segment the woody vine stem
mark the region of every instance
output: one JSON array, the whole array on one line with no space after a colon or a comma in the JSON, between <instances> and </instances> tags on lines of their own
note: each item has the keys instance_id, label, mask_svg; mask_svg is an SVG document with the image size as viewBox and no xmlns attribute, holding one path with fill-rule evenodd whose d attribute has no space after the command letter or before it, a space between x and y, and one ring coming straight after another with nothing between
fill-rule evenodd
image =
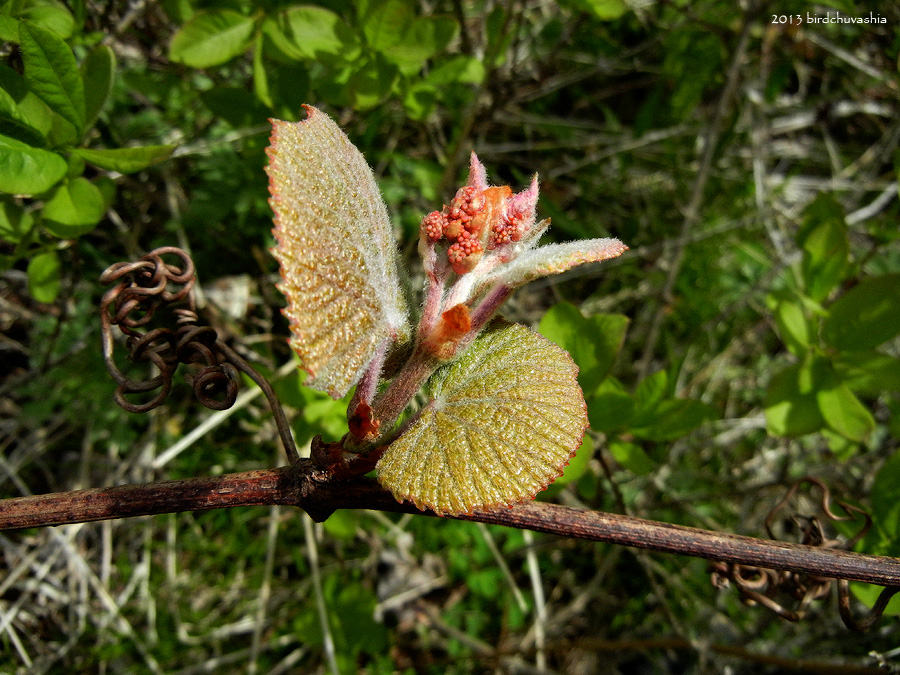
<instances>
[{"instance_id":1,"label":"woody vine stem","mask_svg":"<svg viewBox=\"0 0 900 675\"><path fill-rule=\"evenodd\" d=\"M322 521L337 509L362 509L421 514L414 506L398 502L371 478L335 479L306 458L296 464L276 469L189 479L83 490L0 501L0 529L5 530L77 523L136 516L254 505L285 505L301 508L317 521ZM547 503L531 502L511 507L451 517L459 519L702 558L751 569L785 570L819 580L841 579L842 598L846 599L846 581L857 581L886 586L870 616L848 623L852 629L865 629L874 624L893 595L900 590L900 559L860 554L838 549L754 538L644 520L618 514L587 511Z\"/></svg>"}]
</instances>

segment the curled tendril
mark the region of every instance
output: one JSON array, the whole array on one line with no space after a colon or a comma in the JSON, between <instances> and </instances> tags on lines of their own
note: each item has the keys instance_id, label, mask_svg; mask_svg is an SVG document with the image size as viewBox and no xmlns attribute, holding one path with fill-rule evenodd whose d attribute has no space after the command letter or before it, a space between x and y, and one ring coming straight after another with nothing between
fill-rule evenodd
<instances>
[{"instance_id":1,"label":"curled tendril","mask_svg":"<svg viewBox=\"0 0 900 675\"><path fill-rule=\"evenodd\" d=\"M712 564L712 584L721 589L733 584L737 587L741 600L749 606L762 605L786 620L797 622L803 619L812 602L828 597L834 580L809 574L775 570L718 561ZM769 537L774 540L773 524L778 516L796 495L802 485L807 484L819 488L821 495L819 506L821 513L831 522L852 521L862 518L862 525L856 534L846 541L827 537L821 521L817 516L792 515L791 519L801 534L800 543L809 546L845 549L852 549L872 527L872 520L869 514L861 508L840 500L834 502L845 514L840 516L832 507L830 489L818 479L807 477L796 482L767 516L764 524ZM891 598L900 591L900 587L885 587L867 616L857 619L853 617L850 608L849 583L845 580L837 580L839 615L850 630L866 631L877 623Z\"/></svg>"},{"instance_id":2,"label":"curled tendril","mask_svg":"<svg viewBox=\"0 0 900 675\"><path fill-rule=\"evenodd\" d=\"M218 410L230 408L236 401L240 379L239 372L246 374L262 389L272 409L285 451L291 463L300 461L286 417L269 383L241 357L220 340L214 329L199 324L193 292L196 281L195 266L187 253L177 247L163 247L150 252L137 261L116 263L102 273L101 284L117 284L105 293L101 302L101 318L104 362L116 384L115 400L123 409L138 413L147 412L161 405L170 393L174 374L180 363L200 366L199 370L188 379L198 400L207 408ZM115 324L126 337L125 345L129 361L148 363L159 373L144 380L132 380L120 370L114 360L115 341L112 328ZM175 327L149 327L159 311L176 304L184 305L172 309ZM135 394L147 394L156 391L155 395L140 404L127 398ZM162 256L177 256L177 263L166 262Z\"/></svg>"}]
</instances>

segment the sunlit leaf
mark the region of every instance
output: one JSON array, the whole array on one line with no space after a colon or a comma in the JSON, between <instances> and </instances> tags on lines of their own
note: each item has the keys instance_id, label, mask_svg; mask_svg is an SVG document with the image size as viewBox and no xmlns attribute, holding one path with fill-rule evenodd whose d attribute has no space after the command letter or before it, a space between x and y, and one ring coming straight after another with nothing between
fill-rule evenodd
<instances>
[{"instance_id":1,"label":"sunlit leaf","mask_svg":"<svg viewBox=\"0 0 900 675\"><path fill-rule=\"evenodd\" d=\"M828 384L816 393L816 399L825 422L832 430L851 441L861 442L874 428L875 420L867 409L844 383L840 382L838 378L832 375Z\"/></svg>"},{"instance_id":2,"label":"sunlit leaf","mask_svg":"<svg viewBox=\"0 0 900 675\"><path fill-rule=\"evenodd\" d=\"M19 18L24 19L54 32L62 38L67 40L74 33L76 25L74 18L64 3L57 0L41 0L37 2L22 3L22 10Z\"/></svg>"},{"instance_id":3,"label":"sunlit leaf","mask_svg":"<svg viewBox=\"0 0 900 675\"><path fill-rule=\"evenodd\" d=\"M797 355L803 355L809 347L812 339L812 330L804 312L803 307L794 294L788 291L775 291L767 297L767 304L772 311L781 337L785 344L791 352Z\"/></svg>"},{"instance_id":4,"label":"sunlit leaf","mask_svg":"<svg viewBox=\"0 0 900 675\"><path fill-rule=\"evenodd\" d=\"M2 79L0 79L0 134L11 137L33 146L40 147L46 143L42 134L30 124L19 108L15 97L9 92L4 89Z\"/></svg>"},{"instance_id":5,"label":"sunlit leaf","mask_svg":"<svg viewBox=\"0 0 900 675\"><path fill-rule=\"evenodd\" d=\"M485 74L484 63L478 58L460 55L452 57L430 69L425 81L434 86L446 86L454 84L479 84L484 80Z\"/></svg>"},{"instance_id":6,"label":"sunlit leaf","mask_svg":"<svg viewBox=\"0 0 900 675\"><path fill-rule=\"evenodd\" d=\"M321 7L300 5L290 7L266 18L263 24L263 30L279 50L292 59L303 59L312 60L325 57L333 58L337 57L347 60L355 58L359 50L352 32L338 15L331 11Z\"/></svg>"},{"instance_id":7,"label":"sunlit leaf","mask_svg":"<svg viewBox=\"0 0 900 675\"><path fill-rule=\"evenodd\" d=\"M0 136L0 191L12 194L23 194L30 195L39 194L49 189L66 175L67 166L65 160L56 153L33 147L12 138Z\"/></svg>"},{"instance_id":8,"label":"sunlit leaf","mask_svg":"<svg viewBox=\"0 0 900 675\"><path fill-rule=\"evenodd\" d=\"M169 52L170 59L195 68L205 68L220 65L243 53L246 49L253 33L255 20L232 10L222 9L202 12L194 16L177 31L172 39Z\"/></svg>"},{"instance_id":9,"label":"sunlit leaf","mask_svg":"<svg viewBox=\"0 0 900 675\"><path fill-rule=\"evenodd\" d=\"M85 120L85 103L83 82L72 51L68 46L56 33L29 22L21 22L20 27L20 40L25 69L24 76L31 90L53 110L72 125L79 135L83 129Z\"/></svg>"},{"instance_id":10,"label":"sunlit leaf","mask_svg":"<svg viewBox=\"0 0 900 675\"><path fill-rule=\"evenodd\" d=\"M16 138L36 147L44 147L46 143L46 135L51 131L53 114L48 106L30 90L25 78L17 72L7 66L0 64L0 87L5 93L6 104L3 111L2 118L15 121L21 130L21 125L34 130L30 133L26 131L26 135L0 129L0 133ZM10 103L16 107L14 112L10 107Z\"/></svg>"},{"instance_id":11,"label":"sunlit leaf","mask_svg":"<svg viewBox=\"0 0 900 675\"><path fill-rule=\"evenodd\" d=\"M428 508L440 514L458 514L503 504L510 505L531 497L559 476L582 440L587 423L585 402L577 381L577 368L566 352L543 337L519 325L504 324L485 333L458 360L436 374L431 383L431 399L418 418L386 451L378 465L378 480L400 500L412 501L420 509Z\"/></svg>"},{"instance_id":12,"label":"sunlit leaf","mask_svg":"<svg viewBox=\"0 0 900 675\"><path fill-rule=\"evenodd\" d=\"M600 20L612 20L620 18L628 9L628 5L622 0L567 0L566 4L570 5L580 10L588 12L596 18Z\"/></svg>"},{"instance_id":13,"label":"sunlit leaf","mask_svg":"<svg viewBox=\"0 0 900 675\"><path fill-rule=\"evenodd\" d=\"M327 115L308 106L308 119L295 123L274 120L269 154L270 203L275 213L275 234L278 244L273 252L281 266L282 281L279 288L289 300L285 313L291 324L291 345L301 358L303 367L313 376L306 384L340 398L357 382L383 340L403 338L408 332L407 312L398 280L397 254L389 218L372 173L363 156Z\"/></svg>"},{"instance_id":14,"label":"sunlit leaf","mask_svg":"<svg viewBox=\"0 0 900 675\"><path fill-rule=\"evenodd\" d=\"M82 177L78 177L62 184L55 190L46 202L43 210L44 224L54 235L63 238L74 238L90 232L101 220L106 210L106 202L102 193L94 184Z\"/></svg>"}]
</instances>

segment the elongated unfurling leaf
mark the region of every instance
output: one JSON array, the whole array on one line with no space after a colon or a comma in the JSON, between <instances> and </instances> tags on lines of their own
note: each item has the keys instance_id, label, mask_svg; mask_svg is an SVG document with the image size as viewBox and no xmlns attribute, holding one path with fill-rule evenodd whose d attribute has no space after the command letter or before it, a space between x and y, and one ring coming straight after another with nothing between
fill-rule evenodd
<instances>
[{"instance_id":1,"label":"elongated unfurling leaf","mask_svg":"<svg viewBox=\"0 0 900 675\"><path fill-rule=\"evenodd\" d=\"M377 465L379 481L399 500L410 500L420 509L428 508L440 514L458 514L498 505L511 505L533 496L560 475L581 442L588 423L584 399L576 378L578 369L565 350L519 324L505 324L484 333L459 360L435 374L430 385L432 398L415 422L387 450Z\"/></svg>"},{"instance_id":2,"label":"elongated unfurling leaf","mask_svg":"<svg viewBox=\"0 0 900 675\"><path fill-rule=\"evenodd\" d=\"M362 155L329 116L307 105L308 119L295 123L273 120L273 132L268 150L271 205L276 217L274 233L278 242L273 252L281 266L282 282L278 285L289 301L285 313L291 324L291 345L312 377L306 383L339 399L359 380L381 342L387 339L399 339L408 335L407 311L398 280L396 249L389 218L371 171Z\"/></svg>"},{"instance_id":3,"label":"elongated unfurling leaf","mask_svg":"<svg viewBox=\"0 0 900 675\"><path fill-rule=\"evenodd\" d=\"M558 244L551 244L523 252L509 264L500 268L490 279L498 280L512 288L517 287L541 277L559 274L582 264L602 261L617 257L628 249L619 239L607 238L601 239L582 240Z\"/></svg>"}]
</instances>

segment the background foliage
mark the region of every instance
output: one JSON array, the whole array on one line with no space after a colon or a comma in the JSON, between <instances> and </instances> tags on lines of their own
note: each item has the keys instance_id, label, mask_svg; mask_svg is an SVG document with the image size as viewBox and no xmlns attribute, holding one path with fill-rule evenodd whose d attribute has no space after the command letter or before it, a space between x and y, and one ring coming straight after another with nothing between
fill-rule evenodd
<instances>
[{"instance_id":1,"label":"background foliage","mask_svg":"<svg viewBox=\"0 0 900 675\"><path fill-rule=\"evenodd\" d=\"M741 8L730 2L599 0L481 2L325 1L313 6L277 0L138 3L42 0L0 2L0 324L0 448L0 489L3 497L270 466L281 462L270 417L258 398L242 399L236 412L212 414L212 430L189 444L184 438L210 414L191 401L187 385L175 389L166 408L142 417L116 410L98 346L98 273L108 265L169 243L190 248L204 284L204 316L247 357L276 376L279 395L293 410L298 441L342 435L344 407L302 386L291 361L277 292L264 167L269 117L296 120L305 101L334 115L376 170L417 290L415 240L419 218L451 197L474 147L497 183L522 187L536 170L543 180L539 215L552 218L551 238L618 236L632 248L623 258L517 294L505 311L569 349L579 364L591 419L590 435L565 475L541 497L567 504L762 536L762 520L796 478L811 474L873 514L876 523L859 550L900 556L900 340L900 243L898 183L900 9L888 3L790 0ZM340 512L318 527L296 512L248 508L12 533L0 536L0 670L7 672L490 672L764 672L821 667L807 661L900 668L896 618L861 636L846 632L832 602L816 603L803 623L789 624L710 586L705 563L428 518ZM809 23L835 13L884 23ZM811 499L796 510L815 514Z\"/></svg>"}]
</instances>

